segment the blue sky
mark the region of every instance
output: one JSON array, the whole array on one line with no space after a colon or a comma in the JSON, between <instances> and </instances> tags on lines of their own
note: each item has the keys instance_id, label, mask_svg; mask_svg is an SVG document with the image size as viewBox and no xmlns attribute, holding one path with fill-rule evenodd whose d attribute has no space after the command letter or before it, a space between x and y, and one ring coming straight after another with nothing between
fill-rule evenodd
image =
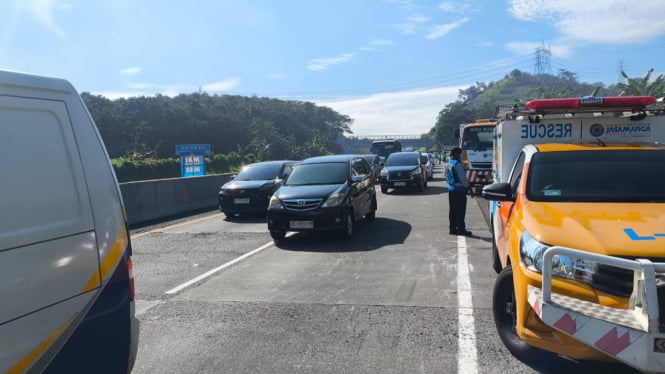
<instances>
[{"instance_id":1,"label":"blue sky","mask_svg":"<svg viewBox=\"0 0 665 374\"><path fill-rule=\"evenodd\" d=\"M656 74L665 74L665 1L657 0L509 0L430 1L420 0L201 0L184 1L158 0L0 0L0 68L67 78L78 90L111 98L157 94L173 95L203 91L213 94L231 94L311 101L334 109L355 119L351 127L356 135L380 134L389 135L426 133L434 124L439 111L457 98L458 90L478 82L497 81L514 69L536 73L536 48L546 46L552 55L543 68L555 75L561 68L576 73L580 82L613 84L619 81L619 66L631 76L641 76L652 67Z\"/></svg>"}]
</instances>

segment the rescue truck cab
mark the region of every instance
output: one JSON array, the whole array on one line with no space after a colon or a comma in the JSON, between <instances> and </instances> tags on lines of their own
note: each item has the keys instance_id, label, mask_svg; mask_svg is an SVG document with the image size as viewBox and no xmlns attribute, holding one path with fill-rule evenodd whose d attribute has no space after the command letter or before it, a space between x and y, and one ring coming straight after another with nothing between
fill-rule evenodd
<instances>
[{"instance_id":1,"label":"rescue truck cab","mask_svg":"<svg viewBox=\"0 0 665 374\"><path fill-rule=\"evenodd\" d=\"M620 97L534 100L503 114L496 126L493 169L495 182L482 188L482 196L489 200L493 241L492 258L494 270L499 273L494 287L493 306L494 319L500 338L513 355L528 359L547 351L579 360L620 361L644 372L665 372L665 183L665 113L654 97Z\"/></svg>"},{"instance_id":2,"label":"rescue truck cab","mask_svg":"<svg viewBox=\"0 0 665 374\"><path fill-rule=\"evenodd\" d=\"M462 150L461 161L465 169L470 186L469 191L470 194L480 194L482 187L492 182L493 139L496 122L493 122L488 119L478 119L475 123L461 124L459 131L459 146Z\"/></svg>"}]
</instances>

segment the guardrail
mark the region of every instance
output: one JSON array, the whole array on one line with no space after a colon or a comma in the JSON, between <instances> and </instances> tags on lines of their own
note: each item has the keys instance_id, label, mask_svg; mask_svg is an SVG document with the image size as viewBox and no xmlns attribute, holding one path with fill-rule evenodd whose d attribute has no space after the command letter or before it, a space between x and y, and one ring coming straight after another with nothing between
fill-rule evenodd
<instances>
[{"instance_id":1,"label":"guardrail","mask_svg":"<svg viewBox=\"0 0 665 374\"><path fill-rule=\"evenodd\" d=\"M233 173L197 177L165 179L120 183L120 187L129 225L135 225L176 215L207 209L213 209L218 206L218 191L223 184L230 180Z\"/></svg>"}]
</instances>

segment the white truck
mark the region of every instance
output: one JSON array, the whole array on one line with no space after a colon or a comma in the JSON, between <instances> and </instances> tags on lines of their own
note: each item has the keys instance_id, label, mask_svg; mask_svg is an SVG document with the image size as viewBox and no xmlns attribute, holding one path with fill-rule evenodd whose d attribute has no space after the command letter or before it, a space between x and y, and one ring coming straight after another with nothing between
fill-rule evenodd
<instances>
[{"instance_id":1,"label":"white truck","mask_svg":"<svg viewBox=\"0 0 665 374\"><path fill-rule=\"evenodd\" d=\"M532 358L550 352L578 360L616 360L645 372L665 372L665 110L654 97L581 98L532 100L523 108L504 113L496 125L495 138L494 183L483 187L482 196L491 201L492 259L494 270L498 272L493 298L494 319L500 338L511 353L517 357Z\"/></svg>"},{"instance_id":2,"label":"white truck","mask_svg":"<svg viewBox=\"0 0 665 374\"><path fill-rule=\"evenodd\" d=\"M475 123L460 124L459 135L459 146L462 150L462 155L461 160L467 175L470 186L469 193L474 194L480 194L480 190L483 186L492 182L493 141L496 123L487 119L478 119Z\"/></svg>"}]
</instances>

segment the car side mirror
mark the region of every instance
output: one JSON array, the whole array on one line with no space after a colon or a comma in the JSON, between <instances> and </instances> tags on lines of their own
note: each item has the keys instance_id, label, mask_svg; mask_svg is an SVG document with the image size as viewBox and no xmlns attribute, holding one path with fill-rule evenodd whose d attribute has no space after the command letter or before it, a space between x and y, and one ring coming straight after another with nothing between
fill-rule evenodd
<instances>
[{"instance_id":1,"label":"car side mirror","mask_svg":"<svg viewBox=\"0 0 665 374\"><path fill-rule=\"evenodd\" d=\"M508 183L493 183L483 187L481 195L485 199L493 201L514 201L515 199L512 193L512 186Z\"/></svg>"},{"instance_id":2,"label":"car side mirror","mask_svg":"<svg viewBox=\"0 0 665 374\"><path fill-rule=\"evenodd\" d=\"M353 175L351 179L353 183L357 183L363 181L364 178L366 178L362 175Z\"/></svg>"}]
</instances>

